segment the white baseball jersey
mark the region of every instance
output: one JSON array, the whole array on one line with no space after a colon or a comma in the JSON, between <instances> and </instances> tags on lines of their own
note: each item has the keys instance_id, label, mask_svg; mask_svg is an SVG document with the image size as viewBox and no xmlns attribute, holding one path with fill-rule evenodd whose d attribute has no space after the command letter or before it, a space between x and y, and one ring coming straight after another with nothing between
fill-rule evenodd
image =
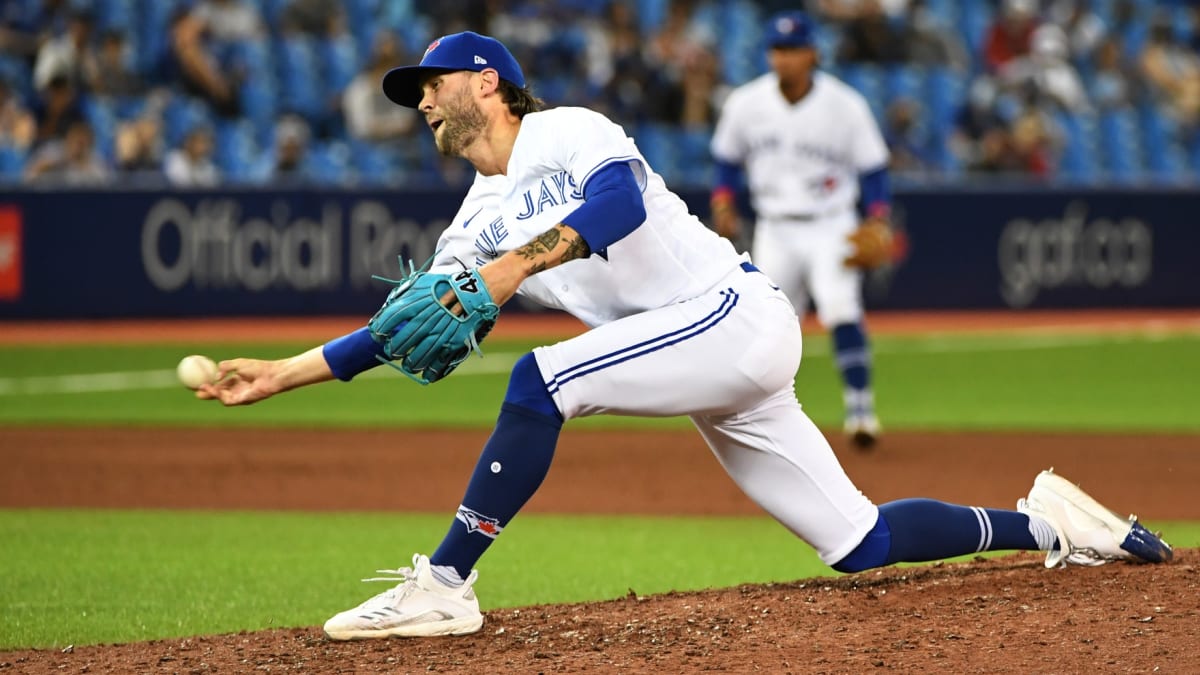
<instances>
[{"instance_id":1,"label":"white baseball jersey","mask_svg":"<svg viewBox=\"0 0 1200 675\"><path fill-rule=\"evenodd\" d=\"M533 351L544 382L564 419L599 414L643 416L689 415L723 466L746 493L793 532L813 545L826 562L835 563L856 547L877 520L877 508L848 480L823 435L803 412L794 395L794 376L802 354L799 324L788 298L729 244L703 225L653 172L624 130L597 113L577 108L558 108L524 117L505 175L478 177L440 241L436 268L482 265L548 231L582 204L587 181L600 169L617 161L632 166L642 188L647 217L630 235L583 260L574 260L526 279L519 292L547 306L564 309L593 328L580 336Z\"/></svg>"},{"instance_id":2,"label":"white baseball jersey","mask_svg":"<svg viewBox=\"0 0 1200 675\"><path fill-rule=\"evenodd\" d=\"M852 209L858 197L858 177L862 173L884 167L890 155L866 100L855 90L829 74L816 71L811 91L793 105L780 92L777 75L767 73L734 90L727 99L711 143L712 154L717 160L744 165L754 209L760 218L781 218L799 215L817 215Z\"/></svg>"},{"instance_id":3,"label":"white baseball jersey","mask_svg":"<svg viewBox=\"0 0 1200 675\"><path fill-rule=\"evenodd\" d=\"M710 146L715 159L744 166L752 205L757 215L752 252L755 262L782 287L802 315L811 295L822 324L830 328L862 319L861 274L841 263L852 251L845 237L859 224L855 205L859 195L859 174L885 167L890 154L866 101L858 92L831 75L816 71L811 90L797 102L790 104L780 91L777 75L767 73L732 91L725 105Z\"/></svg>"}]
</instances>

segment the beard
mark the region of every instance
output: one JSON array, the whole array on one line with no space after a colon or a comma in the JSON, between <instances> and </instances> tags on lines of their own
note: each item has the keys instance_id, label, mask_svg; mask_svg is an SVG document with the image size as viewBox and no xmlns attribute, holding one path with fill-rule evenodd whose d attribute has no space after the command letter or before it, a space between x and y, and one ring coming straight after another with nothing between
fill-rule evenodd
<instances>
[{"instance_id":1,"label":"beard","mask_svg":"<svg viewBox=\"0 0 1200 675\"><path fill-rule=\"evenodd\" d=\"M440 134L435 134L435 142L440 153L445 156L458 156L479 137L486 125L486 116L464 86L457 96L446 105Z\"/></svg>"}]
</instances>

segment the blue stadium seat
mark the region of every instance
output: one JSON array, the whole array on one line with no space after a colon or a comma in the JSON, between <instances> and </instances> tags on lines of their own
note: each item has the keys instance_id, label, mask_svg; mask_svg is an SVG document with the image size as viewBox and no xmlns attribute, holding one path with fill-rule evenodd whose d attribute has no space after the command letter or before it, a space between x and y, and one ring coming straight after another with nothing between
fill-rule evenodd
<instances>
[{"instance_id":1,"label":"blue stadium seat","mask_svg":"<svg viewBox=\"0 0 1200 675\"><path fill-rule=\"evenodd\" d=\"M213 115L207 104L200 100L181 95L177 95L172 97L163 110L163 123L164 137L168 147L177 147L192 128L200 124L213 125Z\"/></svg>"},{"instance_id":2,"label":"blue stadium seat","mask_svg":"<svg viewBox=\"0 0 1200 675\"><path fill-rule=\"evenodd\" d=\"M255 137L255 128L249 120L219 120L214 127L214 161L220 169L225 180L236 183L245 182L250 179L249 171L260 155L260 149Z\"/></svg>"},{"instance_id":3,"label":"blue stadium seat","mask_svg":"<svg viewBox=\"0 0 1200 675\"><path fill-rule=\"evenodd\" d=\"M680 158L677 145L672 138L672 128L667 125L659 123L646 123L638 126L633 136L639 149L653 170L664 178L670 185L678 174Z\"/></svg>"},{"instance_id":4,"label":"blue stadium seat","mask_svg":"<svg viewBox=\"0 0 1200 675\"><path fill-rule=\"evenodd\" d=\"M275 80L275 70L271 47L267 39L254 39L232 42L227 44L225 58L230 67L242 71L247 79L260 81L264 79Z\"/></svg>"},{"instance_id":5,"label":"blue stadium seat","mask_svg":"<svg viewBox=\"0 0 1200 675\"><path fill-rule=\"evenodd\" d=\"M1110 111L1100 114L1098 127L1101 147L1105 156L1105 167L1110 177L1117 182L1132 182L1142 179L1144 172L1144 164L1141 152L1140 134L1134 113L1129 111Z\"/></svg>"},{"instance_id":6,"label":"blue stadium seat","mask_svg":"<svg viewBox=\"0 0 1200 675\"><path fill-rule=\"evenodd\" d=\"M707 188L711 186L715 177L710 148L710 141L712 134L712 128L698 128L696 129L685 129L677 132L676 144L679 150L678 182L683 185Z\"/></svg>"},{"instance_id":7,"label":"blue stadium seat","mask_svg":"<svg viewBox=\"0 0 1200 675\"><path fill-rule=\"evenodd\" d=\"M110 99L93 96L86 96L81 98L81 107L85 118L92 128L97 150L107 160L112 161L115 156L115 139L118 122L115 104Z\"/></svg>"},{"instance_id":8,"label":"blue stadium seat","mask_svg":"<svg viewBox=\"0 0 1200 675\"><path fill-rule=\"evenodd\" d=\"M137 54L140 72L150 73L156 70L170 43L169 21L182 4L182 0L140 0L138 8L139 20L136 24L138 50Z\"/></svg>"},{"instance_id":9,"label":"blue stadium seat","mask_svg":"<svg viewBox=\"0 0 1200 675\"><path fill-rule=\"evenodd\" d=\"M1157 181L1169 183L1179 183L1192 177L1184 149L1174 140L1177 133L1176 123L1153 105L1146 105L1137 112L1147 161L1147 168Z\"/></svg>"},{"instance_id":10,"label":"blue stadium seat","mask_svg":"<svg viewBox=\"0 0 1200 675\"><path fill-rule=\"evenodd\" d=\"M985 0L964 0L961 4L959 18L957 25L958 31L963 39L967 51L971 57L974 65L977 69L982 61L983 47L987 32L994 15L994 8Z\"/></svg>"},{"instance_id":11,"label":"blue stadium seat","mask_svg":"<svg viewBox=\"0 0 1200 675\"><path fill-rule=\"evenodd\" d=\"M925 90L926 68L905 64L903 65L891 65L886 68L884 76L884 94L888 104L899 98L905 98L919 100L923 99Z\"/></svg>"},{"instance_id":12,"label":"blue stadium seat","mask_svg":"<svg viewBox=\"0 0 1200 675\"><path fill-rule=\"evenodd\" d=\"M347 144L341 141L312 142L308 153L307 168L311 178L317 183L328 184L350 183L356 181L356 175L352 168L350 160L350 150Z\"/></svg>"},{"instance_id":13,"label":"blue stadium seat","mask_svg":"<svg viewBox=\"0 0 1200 675\"><path fill-rule=\"evenodd\" d=\"M21 180L27 155L26 151L12 146L4 145L0 145L0 182L17 182Z\"/></svg>"},{"instance_id":14,"label":"blue stadium seat","mask_svg":"<svg viewBox=\"0 0 1200 675\"><path fill-rule=\"evenodd\" d=\"M841 70L843 80L864 96L877 120L883 120L885 108L884 72L882 67L873 64L857 63L848 63L843 66Z\"/></svg>"},{"instance_id":15,"label":"blue stadium seat","mask_svg":"<svg viewBox=\"0 0 1200 675\"><path fill-rule=\"evenodd\" d=\"M312 124L318 125L323 123L328 112L327 103L315 40L305 35L291 35L279 39L276 44L278 55L280 108L284 111L294 112L304 117Z\"/></svg>"},{"instance_id":16,"label":"blue stadium seat","mask_svg":"<svg viewBox=\"0 0 1200 675\"><path fill-rule=\"evenodd\" d=\"M0 52L0 79L4 79L10 86L11 90L16 94L27 104L34 100L35 92L32 83L32 69L17 57Z\"/></svg>"},{"instance_id":17,"label":"blue stadium seat","mask_svg":"<svg viewBox=\"0 0 1200 675\"><path fill-rule=\"evenodd\" d=\"M1098 176L1098 162L1095 152L1095 145L1088 140L1085 130L1095 125L1094 119L1090 125L1086 124L1081 116L1065 112L1057 115L1055 120L1064 133L1065 143L1059 169L1062 178L1074 182L1084 183L1094 181Z\"/></svg>"},{"instance_id":18,"label":"blue stadium seat","mask_svg":"<svg viewBox=\"0 0 1200 675\"><path fill-rule=\"evenodd\" d=\"M119 29L128 33L136 34L138 23L139 9L137 0L95 0L93 8L95 14L96 26L102 29Z\"/></svg>"},{"instance_id":19,"label":"blue stadium seat","mask_svg":"<svg viewBox=\"0 0 1200 675\"><path fill-rule=\"evenodd\" d=\"M393 148L376 143L352 139L348 143L350 160L354 170L359 177L360 183L373 186L393 184L401 179L403 175L400 158Z\"/></svg>"},{"instance_id":20,"label":"blue stadium seat","mask_svg":"<svg viewBox=\"0 0 1200 675\"><path fill-rule=\"evenodd\" d=\"M264 146L269 145L273 140L275 120L280 113L277 89L272 78L264 81L245 80L240 87L239 94L243 115L254 125L256 142Z\"/></svg>"},{"instance_id":21,"label":"blue stadium seat","mask_svg":"<svg viewBox=\"0 0 1200 675\"><path fill-rule=\"evenodd\" d=\"M361 67L357 46L353 38L349 35L342 35L337 37L328 38L321 41L319 48L326 75L325 82L329 96L338 96L358 73Z\"/></svg>"},{"instance_id":22,"label":"blue stadium seat","mask_svg":"<svg viewBox=\"0 0 1200 675\"><path fill-rule=\"evenodd\" d=\"M953 125L957 112L965 101L967 80L965 76L948 68L934 68L927 74L925 86L925 102L932 134L946 133Z\"/></svg>"},{"instance_id":23,"label":"blue stadium seat","mask_svg":"<svg viewBox=\"0 0 1200 675\"><path fill-rule=\"evenodd\" d=\"M655 33L659 27L663 25L666 17L669 0L636 0L636 8L639 27L643 36L649 36Z\"/></svg>"}]
</instances>

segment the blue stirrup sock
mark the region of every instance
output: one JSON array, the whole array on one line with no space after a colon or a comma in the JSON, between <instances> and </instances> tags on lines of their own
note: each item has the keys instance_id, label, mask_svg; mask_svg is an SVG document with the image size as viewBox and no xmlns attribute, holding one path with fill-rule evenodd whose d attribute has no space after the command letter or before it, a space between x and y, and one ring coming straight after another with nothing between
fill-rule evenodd
<instances>
[{"instance_id":1,"label":"blue stirrup sock","mask_svg":"<svg viewBox=\"0 0 1200 675\"><path fill-rule=\"evenodd\" d=\"M860 391L870 388L870 359L866 335L861 322L840 324L831 329L836 363L841 373L846 388Z\"/></svg>"},{"instance_id":2,"label":"blue stirrup sock","mask_svg":"<svg viewBox=\"0 0 1200 675\"><path fill-rule=\"evenodd\" d=\"M1049 550L1057 545L1057 539L1051 527L1040 518L1032 518L1016 511L964 506L927 499L904 499L880 505L878 521L858 547L832 568L842 572L855 572L900 562L925 562L984 551L1003 550Z\"/></svg>"},{"instance_id":3,"label":"blue stirrup sock","mask_svg":"<svg viewBox=\"0 0 1200 675\"><path fill-rule=\"evenodd\" d=\"M532 354L528 354L519 360L512 373L508 390L494 429L483 449L467 487L465 495L447 534L430 559L434 576L444 583L455 585L470 574L471 569L503 529L538 489L550 467L563 421L541 378Z\"/></svg>"}]
</instances>

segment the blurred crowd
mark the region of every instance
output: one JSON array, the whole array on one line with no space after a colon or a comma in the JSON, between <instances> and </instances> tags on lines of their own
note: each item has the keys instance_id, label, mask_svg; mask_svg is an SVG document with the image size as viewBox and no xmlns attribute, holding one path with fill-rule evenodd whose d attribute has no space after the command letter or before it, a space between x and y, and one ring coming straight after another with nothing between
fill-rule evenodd
<instances>
[{"instance_id":1,"label":"blurred crowd","mask_svg":"<svg viewBox=\"0 0 1200 675\"><path fill-rule=\"evenodd\" d=\"M464 162L439 158L418 115L384 100L378 85L388 67L417 61L429 41L440 35L470 28L504 40L524 66L536 93L551 105L590 105L626 125L652 163L671 183L707 185L712 169L706 145L719 107L729 89L767 70L759 35L766 15L800 5L817 17L822 66L865 93L893 151L893 168L900 179L954 181L1011 176L1052 180L1186 182L1200 180L1200 3L1192 0L760 0L15 0L0 0L0 182L79 185L170 184L463 185L472 178Z\"/></svg>"}]
</instances>

